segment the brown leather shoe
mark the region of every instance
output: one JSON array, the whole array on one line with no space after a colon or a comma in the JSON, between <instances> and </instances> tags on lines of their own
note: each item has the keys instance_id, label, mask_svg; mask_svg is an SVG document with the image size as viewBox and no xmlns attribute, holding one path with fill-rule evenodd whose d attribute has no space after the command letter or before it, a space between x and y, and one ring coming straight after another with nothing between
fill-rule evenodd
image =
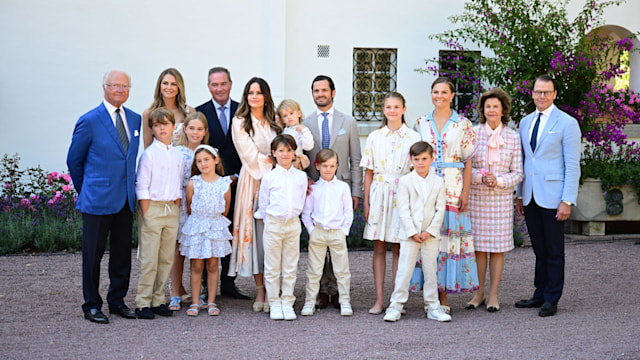
<instances>
[{"instance_id":1,"label":"brown leather shoe","mask_svg":"<svg viewBox=\"0 0 640 360\"><path fill-rule=\"evenodd\" d=\"M331 295L330 298L331 303L334 308L340 309L339 296L338 294L334 294L336 295Z\"/></svg>"},{"instance_id":2,"label":"brown leather shoe","mask_svg":"<svg viewBox=\"0 0 640 360\"><path fill-rule=\"evenodd\" d=\"M329 302L329 295L324 293L319 293L317 299L316 305L318 309L323 309L327 307Z\"/></svg>"}]
</instances>

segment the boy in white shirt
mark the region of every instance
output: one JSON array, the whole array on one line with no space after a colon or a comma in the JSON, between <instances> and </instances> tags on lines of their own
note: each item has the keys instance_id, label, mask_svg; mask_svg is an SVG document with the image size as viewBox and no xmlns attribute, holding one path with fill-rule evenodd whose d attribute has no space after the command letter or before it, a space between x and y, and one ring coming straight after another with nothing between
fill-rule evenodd
<instances>
[{"instance_id":1,"label":"boy in white shirt","mask_svg":"<svg viewBox=\"0 0 640 360\"><path fill-rule=\"evenodd\" d=\"M314 315L319 286L325 261L325 255L328 247L330 251L339 294L340 312L341 316L349 316L353 314L349 296L351 274L350 274L346 241L346 237L349 233L353 218L352 198L349 186L335 177L338 166L338 156L336 152L328 148L320 151L316 157L315 165L320 174L320 179L313 185L311 193L306 200L302 215L302 221L309 233L307 279L305 304L300 315L309 316Z\"/></svg>"},{"instance_id":2,"label":"boy in white shirt","mask_svg":"<svg viewBox=\"0 0 640 360\"><path fill-rule=\"evenodd\" d=\"M451 317L440 308L437 289L437 260L439 249L439 235L444 216L446 201L445 189L443 179L437 176L434 171L430 171L430 167L433 161L433 149L430 144L420 141L410 147L410 159L414 170L399 180L397 196L398 211L407 239L401 242L398 266L394 290L391 297L391 303L384 317L385 321L394 322L400 319L403 306L408 298L409 283L419 254L421 255L424 280L423 292L425 308L428 318L440 321L450 321Z\"/></svg>"},{"instance_id":3,"label":"boy in white shirt","mask_svg":"<svg viewBox=\"0 0 640 360\"><path fill-rule=\"evenodd\" d=\"M172 315L165 302L165 285L173 263L179 218L179 206L181 199L181 182L184 166L182 154L171 145L171 139L175 126L175 119L172 112L164 108L158 108L151 112L148 122L149 129L155 138L152 143L144 152L139 161L136 183L136 195L139 200L138 219L139 238L138 257L141 263L136 299L136 312L139 319L154 319L154 314L168 317Z\"/></svg>"},{"instance_id":4,"label":"boy in white shirt","mask_svg":"<svg viewBox=\"0 0 640 360\"><path fill-rule=\"evenodd\" d=\"M290 135L277 135L271 143L272 153L277 162L276 167L262 177L259 194L259 208L255 217L264 219L264 233L263 237L264 255L264 281L270 307L270 318L274 320L296 320L296 315L292 307L295 300L294 291L299 255L299 241L301 230L299 216L303 210L308 183L306 173L291 166L295 156L296 144L295 139ZM282 274L282 283L279 281Z\"/></svg>"}]
</instances>

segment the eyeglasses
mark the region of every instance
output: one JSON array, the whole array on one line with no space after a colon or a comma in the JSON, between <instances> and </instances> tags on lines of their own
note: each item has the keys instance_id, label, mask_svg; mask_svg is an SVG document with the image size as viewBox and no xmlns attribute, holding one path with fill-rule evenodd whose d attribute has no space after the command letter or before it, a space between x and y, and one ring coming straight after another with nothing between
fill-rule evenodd
<instances>
[{"instance_id":1,"label":"eyeglasses","mask_svg":"<svg viewBox=\"0 0 640 360\"><path fill-rule=\"evenodd\" d=\"M552 95L555 91L533 91L532 93L534 97L547 97Z\"/></svg>"},{"instance_id":2,"label":"eyeglasses","mask_svg":"<svg viewBox=\"0 0 640 360\"><path fill-rule=\"evenodd\" d=\"M123 90L127 90L131 88L131 86L130 85L116 84L106 84L104 85L112 89Z\"/></svg>"}]
</instances>

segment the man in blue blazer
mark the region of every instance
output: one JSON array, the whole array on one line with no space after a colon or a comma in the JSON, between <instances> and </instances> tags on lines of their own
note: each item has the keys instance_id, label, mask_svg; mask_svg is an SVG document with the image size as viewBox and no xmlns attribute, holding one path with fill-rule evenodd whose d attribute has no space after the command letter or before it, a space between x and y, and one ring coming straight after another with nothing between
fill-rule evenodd
<instances>
[{"instance_id":1,"label":"man in blue blazer","mask_svg":"<svg viewBox=\"0 0 640 360\"><path fill-rule=\"evenodd\" d=\"M128 290L131 266L132 225L136 199L135 195L136 161L139 144L141 119L140 115L122 106L129 96L130 78L124 71L113 70L106 73L103 80L104 101L96 108L81 116L76 124L67 158L67 165L78 196L76 207L82 212L83 224L82 252L83 258L83 289L84 303L82 307L86 319L98 323L108 323L109 319L100 311L103 303L99 293L100 265L108 238L110 245L109 270L110 285L107 296L110 313L131 319L136 319L135 312L126 306L124 299Z\"/></svg>"},{"instance_id":2,"label":"man in blue blazer","mask_svg":"<svg viewBox=\"0 0 640 360\"><path fill-rule=\"evenodd\" d=\"M226 176L230 176L232 180L231 189L231 201L227 218L233 222L237 179L237 175L240 171L242 165L232 140L232 128L231 123L239 103L230 99L230 94L232 83L229 70L223 67L215 67L209 70L207 83L212 99L197 107L196 110L203 113L207 119L209 130L209 144L218 149ZM231 254L222 258L221 262L220 287L222 295L240 299L251 299L246 295L235 286L235 277L228 276ZM203 275L203 287L207 285L206 270Z\"/></svg>"},{"instance_id":3,"label":"man in blue blazer","mask_svg":"<svg viewBox=\"0 0 640 360\"><path fill-rule=\"evenodd\" d=\"M557 304L562 294L564 282L564 224L571 212L571 207L576 201L580 174L581 133L577 120L559 109L553 103L557 95L555 80L546 74L535 79L533 90L533 100L536 106L536 111L526 116L520 123L520 132L524 163L524 180L517 188L517 203L516 208L519 214L524 214L536 258L534 286L535 290L532 297L515 303L518 308L540 308L539 317L553 316L557 311Z\"/></svg>"}]
</instances>

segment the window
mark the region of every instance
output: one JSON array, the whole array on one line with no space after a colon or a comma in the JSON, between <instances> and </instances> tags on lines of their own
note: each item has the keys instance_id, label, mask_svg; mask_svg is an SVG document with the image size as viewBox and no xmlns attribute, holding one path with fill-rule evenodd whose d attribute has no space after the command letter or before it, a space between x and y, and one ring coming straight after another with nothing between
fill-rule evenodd
<instances>
[{"instance_id":1,"label":"window","mask_svg":"<svg viewBox=\"0 0 640 360\"><path fill-rule=\"evenodd\" d=\"M352 115L358 121L381 121L383 118L382 110L384 97L389 91L395 91L397 87L397 49L365 48L354 48L353 53L353 96Z\"/></svg>"},{"instance_id":2,"label":"window","mask_svg":"<svg viewBox=\"0 0 640 360\"><path fill-rule=\"evenodd\" d=\"M475 122L478 121L478 114L474 107L474 99L477 95L479 91L479 86L471 83L458 75L469 73L469 69L473 69L477 66L477 62L480 58L480 51L467 51L463 52L448 50L439 50L439 56L440 62L439 67L441 76L447 76L451 78L455 85L455 97L452 103L452 107L459 113L465 114L471 120Z\"/></svg>"}]
</instances>

